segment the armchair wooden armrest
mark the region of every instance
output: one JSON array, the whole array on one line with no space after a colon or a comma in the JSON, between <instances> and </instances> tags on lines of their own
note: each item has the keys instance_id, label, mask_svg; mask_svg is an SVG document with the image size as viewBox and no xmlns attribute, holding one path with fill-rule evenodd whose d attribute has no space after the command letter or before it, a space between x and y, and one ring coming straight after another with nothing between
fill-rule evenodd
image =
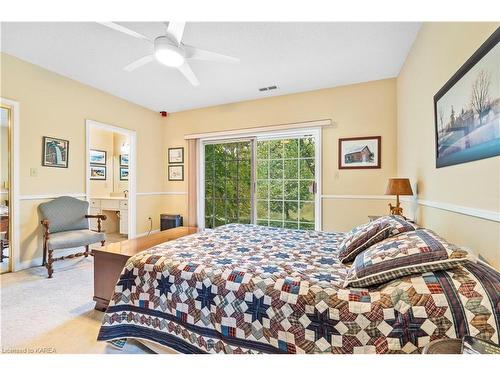
<instances>
[{"instance_id":1,"label":"armchair wooden armrest","mask_svg":"<svg viewBox=\"0 0 500 375\"><path fill-rule=\"evenodd\" d=\"M47 240L49 236L49 223L48 219L44 219L40 222L44 229L44 236Z\"/></svg>"},{"instance_id":2,"label":"armchair wooden armrest","mask_svg":"<svg viewBox=\"0 0 500 375\"><path fill-rule=\"evenodd\" d=\"M98 232L101 232L101 220L103 221L107 219L106 215L85 215L85 218L91 219L92 218L96 218L98 221Z\"/></svg>"}]
</instances>

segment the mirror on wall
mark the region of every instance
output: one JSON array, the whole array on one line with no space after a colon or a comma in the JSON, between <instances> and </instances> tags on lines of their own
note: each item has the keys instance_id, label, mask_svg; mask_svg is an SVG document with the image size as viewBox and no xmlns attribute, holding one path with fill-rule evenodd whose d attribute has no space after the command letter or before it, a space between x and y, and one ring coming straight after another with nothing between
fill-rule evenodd
<instances>
[{"instance_id":1,"label":"mirror on wall","mask_svg":"<svg viewBox=\"0 0 500 375\"><path fill-rule=\"evenodd\" d=\"M129 155L129 140L127 136L119 133L97 128L92 128L90 135L90 164L91 172L90 197L124 197L128 193L129 185L128 181Z\"/></svg>"},{"instance_id":2,"label":"mirror on wall","mask_svg":"<svg viewBox=\"0 0 500 375\"><path fill-rule=\"evenodd\" d=\"M10 268L11 251L9 243L9 239L11 236L11 221L9 217L10 185L10 137L12 113L11 108L2 105L0 108L0 143L1 147L0 154L0 236L0 261L1 273L8 272Z\"/></svg>"},{"instance_id":3,"label":"mirror on wall","mask_svg":"<svg viewBox=\"0 0 500 375\"><path fill-rule=\"evenodd\" d=\"M90 179L89 183L90 193L90 205L89 212L93 215L104 214L108 218L102 223L108 243L121 241L127 237L129 233L128 217L129 165L130 141L127 135L98 127L91 127L89 143ZM90 221L91 229L95 229L96 222Z\"/></svg>"}]
</instances>

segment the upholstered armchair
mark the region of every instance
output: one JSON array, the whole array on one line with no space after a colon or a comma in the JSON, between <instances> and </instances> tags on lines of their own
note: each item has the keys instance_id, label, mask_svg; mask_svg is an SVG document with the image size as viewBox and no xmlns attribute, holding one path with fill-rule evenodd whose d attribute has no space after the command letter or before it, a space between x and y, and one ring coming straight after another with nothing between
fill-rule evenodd
<instances>
[{"instance_id":1,"label":"upholstered armchair","mask_svg":"<svg viewBox=\"0 0 500 375\"><path fill-rule=\"evenodd\" d=\"M39 205L39 209L42 217L41 224L44 230L43 249L43 263L46 267L48 272L48 277L51 278L53 273L53 262L59 260L81 256L87 257L90 253L89 249L89 245L100 242L103 246L105 242L105 234L101 232L101 220L106 220L106 215L88 215L89 202L70 197L64 196ZM81 252L57 258L53 258L53 251L60 249L76 248L79 247L85 247L85 252ZM98 219L98 232L89 229L89 219Z\"/></svg>"}]
</instances>

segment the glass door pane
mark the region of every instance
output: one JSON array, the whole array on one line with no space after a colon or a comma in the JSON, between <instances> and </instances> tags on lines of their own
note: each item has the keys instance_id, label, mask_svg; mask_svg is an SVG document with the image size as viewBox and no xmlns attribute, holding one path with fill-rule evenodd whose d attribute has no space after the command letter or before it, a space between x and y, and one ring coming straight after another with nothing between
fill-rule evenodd
<instances>
[{"instance_id":1,"label":"glass door pane","mask_svg":"<svg viewBox=\"0 0 500 375\"><path fill-rule=\"evenodd\" d=\"M235 141L226 143L204 144L205 164L205 228L211 228L230 223L252 223L252 167L253 141Z\"/></svg>"},{"instance_id":2,"label":"glass door pane","mask_svg":"<svg viewBox=\"0 0 500 375\"><path fill-rule=\"evenodd\" d=\"M267 140L257 140L256 164L256 224L261 225L299 229L315 229L315 205L314 186L316 178L315 173L315 146L314 137L309 136Z\"/></svg>"}]
</instances>

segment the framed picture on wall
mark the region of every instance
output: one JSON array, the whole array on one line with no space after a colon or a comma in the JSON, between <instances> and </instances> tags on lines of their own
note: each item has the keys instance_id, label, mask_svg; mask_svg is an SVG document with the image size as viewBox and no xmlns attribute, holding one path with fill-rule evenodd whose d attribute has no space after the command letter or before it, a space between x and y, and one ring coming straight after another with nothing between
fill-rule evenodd
<instances>
[{"instance_id":1,"label":"framed picture on wall","mask_svg":"<svg viewBox=\"0 0 500 375\"><path fill-rule=\"evenodd\" d=\"M381 136L371 136L369 137L341 138L340 137L338 146L339 150L338 155L338 165L339 169L374 169L381 168Z\"/></svg>"},{"instance_id":2,"label":"framed picture on wall","mask_svg":"<svg viewBox=\"0 0 500 375\"><path fill-rule=\"evenodd\" d=\"M483 159L500 155L500 27L481 46L447 82L434 97L436 164L437 168Z\"/></svg>"},{"instance_id":3,"label":"framed picture on wall","mask_svg":"<svg viewBox=\"0 0 500 375\"><path fill-rule=\"evenodd\" d=\"M128 181L129 179L129 168L127 167L121 167L119 168L120 180L123 181Z\"/></svg>"},{"instance_id":4,"label":"framed picture on wall","mask_svg":"<svg viewBox=\"0 0 500 375\"><path fill-rule=\"evenodd\" d=\"M68 167L69 149L69 141L67 140L44 136L43 139L42 151L43 149L42 158L42 166L51 167L66 168Z\"/></svg>"},{"instance_id":5,"label":"framed picture on wall","mask_svg":"<svg viewBox=\"0 0 500 375\"><path fill-rule=\"evenodd\" d=\"M171 166L168 166L168 180L171 181L183 181L184 179L184 166L182 165L175 165Z\"/></svg>"},{"instance_id":6,"label":"framed picture on wall","mask_svg":"<svg viewBox=\"0 0 500 375\"><path fill-rule=\"evenodd\" d=\"M120 155L120 161L119 159L120 166L129 166L129 155L127 154L124 154Z\"/></svg>"},{"instance_id":7,"label":"framed picture on wall","mask_svg":"<svg viewBox=\"0 0 500 375\"><path fill-rule=\"evenodd\" d=\"M90 152L90 163L96 165L106 165L107 158L106 153L106 151L99 150L95 150L91 149Z\"/></svg>"},{"instance_id":8,"label":"framed picture on wall","mask_svg":"<svg viewBox=\"0 0 500 375\"><path fill-rule=\"evenodd\" d=\"M168 163L171 164L180 164L184 162L184 149L183 147L179 147L177 148L169 148L168 151Z\"/></svg>"},{"instance_id":9,"label":"framed picture on wall","mask_svg":"<svg viewBox=\"0 0 500 375\"><path fill-rule=\"evenodd\" d=\"M90 167L90 179L93 180L106 180L107 171L106 170L106 166L92 165Z\"/></svg>"}]
</instances>

